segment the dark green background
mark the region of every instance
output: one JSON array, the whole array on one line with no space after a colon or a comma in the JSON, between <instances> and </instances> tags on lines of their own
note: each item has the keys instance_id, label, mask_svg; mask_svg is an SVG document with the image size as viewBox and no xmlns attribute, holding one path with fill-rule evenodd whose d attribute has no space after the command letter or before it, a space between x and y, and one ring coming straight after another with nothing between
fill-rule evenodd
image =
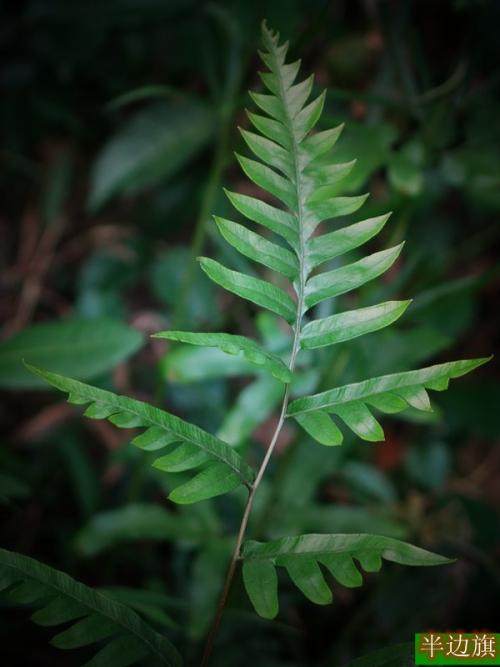
<instances>
[{"instance_id":1,"label":"dark green background","mask_svg":"<svg viewBox=\"0 0 500 667\"><path fill-rule=\"evenodd\" d=\"M277 389L264 381L235 378L234 360L179 347L170 349L146 336L172 325L264 336L279 348L284 334L270 318L255 319L254 309L212 287L191 258L201 250L239 270L253 270L214 234L209 212L232 216L221 186L244 190L247 185L232 156L232 150L245 151L236 126L246 125L247 89L257 87L259 24L264 17L291 42L290 51L328 92L322 127L347 122L336 152L339 161L359 158L344 194L372 192L357 220L392 209L393 216L381 235L368 245L371 252L407 239L403 258L386 278L362 288L356 300L342 299L343 307L414 296L415 302L395 327L311 356L310 387L329 386L451 359L485 356L495 351L498 220L500 205L499 3L477 0L339 2L203 2L156 0L28 0L22 3L0 3L2 60L0 210L3 343L0 349L3 434L0 452L2 546L29 554L95 586L124 586L148 590L158 624L195 665L243 501L238 493L178 511L164 500L172 481L151 471L140 452L130 451L128 433L85 421L61 404L61 397L35 386L20 365L21 356L36 363L43 331L33 325L53 321L54 350L42 358L46 366L152 402L216 432L244 386L247 403L233 411L225 432L242 443L249 462L259 461L271 430ZM459 560L447 568L412 569L387 564L358 591L334 587L335 603L330 608L313 607L283 580L279 620L271 624L254 616L239 581L234 586L213 665L341 666L373 650L413 640L413 633L431 628L493 628L499 574L494 562L498 530L497 450L499 390L492 363L435 398L436 416L430 421L385 419L387 442L373 445L347 438L344 447L329 451L288 428L262 491L251 530L265 539L300 532L376 532L402 538ZM82 664L87 651L65 653L49 647L50 633L30 623L28 610L4 605L0 630L2 664L14 667ZM370 657L359 666L413 664L400 649L397 657Z\"/></svg>"}]
</instances>

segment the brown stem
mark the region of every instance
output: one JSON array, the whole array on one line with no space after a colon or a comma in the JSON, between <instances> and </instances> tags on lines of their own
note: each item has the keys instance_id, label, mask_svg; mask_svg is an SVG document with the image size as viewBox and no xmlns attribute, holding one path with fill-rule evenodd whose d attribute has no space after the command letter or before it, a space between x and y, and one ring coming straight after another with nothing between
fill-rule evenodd
<instances>
[{"instance_id":1,"label":"brown stem","mask_svg":"<svg viewBox=\"0 0 500 667\"><path fill-rule=\"evenodd\" d=\"M234 576L237 562L241 557L241 548L252 508L255 495L266 470L267 466L272 455L285 420L290 396L290 385L287 384L283 399L279 420L270 443L255 480L249 490L249 494L243 515L233 553L217 608L214 620L206 642L202 659L201 667L207 667L209 662L220 623ZM304 274L301 270L297 315L294 327L294 336L289 366L289 370L294 371L295 363L299 348L300 333L302 316L304 288Z\"/></svg>"},{"instance_id":2,"label":"brown stem","mask_svg":"<svg viewBox=\"0 0 500 667\"><path fill-rule=\"evenodd\" d=\"M276 444L285 419L289 396L289 386L288 384L283 399L280 417L267 451L259 470L254 483L249 490L249 494L243 515L231 561L227 572L224 586L218 604L214 620L209 634L206 643L201 664L201 667L207 667L213 648L214 642L220 623L234 576L237 562L241 556L241 549L256 492L264 474Z\"/></svg>"}]
</instances>

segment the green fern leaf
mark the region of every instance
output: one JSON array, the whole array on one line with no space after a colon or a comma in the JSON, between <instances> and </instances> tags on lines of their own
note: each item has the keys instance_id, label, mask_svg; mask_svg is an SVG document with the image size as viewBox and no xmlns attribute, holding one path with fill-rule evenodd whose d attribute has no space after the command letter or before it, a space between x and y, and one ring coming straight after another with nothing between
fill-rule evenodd
<instances>
[{"instance_id":1,"label":"green fern leaf","mask_svg":"<svg viewBox=\"0 0 500 667\"><path fill-rule=\"evenodd\" d=\"M230 192L226 193L234 207L249 220L282 237L289 246L289 250L234 222L216 217L219 230L224 238L245 256L289 278L297 298L293 299L283 289L266 281L235 272L209 259L201 258L202 268L211 279L226 289L280 315L293 327L294 339L289 367L293 373L298 349L312 349L344 342L389 326L402 316L411 300L386 302L304 322L304 315L322 301L348 293L379 277L391 267L400 255L404 243L377 252L331 270L321 271L321 265L363 245L382 230L390 214L381 215L336 229L317 232L318 226L332 219L354 213L363 205L368 195L337 196L339 186L356 162L336 163L328 157L344 126L315 133L311 132L318 120L324 103L324 93L308 104L313 82L312 76L296 84L300 62L285 63L288 44L279 44L278 35L269 30L264 23L262 33L265 50L259 54L270 71L259 73L268 93L251 93L252 100L265 115L248 112L248 117L258 133L240 129L244 140L258 161L238 155L238 160L243 170L254 183L284 206L284 210L257 198ZM380 377L358 384L371 387L363 402L355 398L337 400L336 396L348 395L343 387L293 401L287 410L311 436L324 445L339 445L342 441L342 433L329 414L333 414L362 439L375 442L384 438L383 430L369 409L374 407L384 412L399 412L409 405L421 410L431 409L428 397L415 375L398 374L396 379L397 391L380 389L384 382ZM404 387L397 383L408 381L414 383Z\"/></svg>"},{"instance_id":2,"label":"green fern leaf","mask_svg":"<svg viewBox=\"0 0 500 667\"><path fill-rule=\"evenodd\" d=\"M295 417L300 424L304 425L303 419L305 415L332 413L336 415L362 439L373 441L384 440L384 435L382 429L371 413L368 405L384 413L397 413L410 406L420 410L430 410L431 408L426 389L441 391L448 387L449 380L466 374L490 360L490 358L469 359L441 364L414 371L391 374L343 386L317 394L297 399L290 404L288 414Z\"/></svg>"},{"instance_id":3,"label":"green fern leaf","mask_svg":"<svg viewBox=\"0 0 500 667\"><path fill-rule=\"evenodd\" d=\"M332 232L311 238L307 242L307 257L310 267L314 268L324 262L328 261L348 252L362 245L380 232L390 216L390 213L385 215L365 220L348 226Z\"/></svg>"},{"instance_id":4,"label":"green fern leaf","mask_svg":"<svg viewBox=\"0 0 500 667\"><path fill-rule=\"evenodd\" d=\"M322 411L317 411L310 413L299 414L295 416L296 421L302 426L302 428L318 442L326 446L333 446L342 444L343 437L341 432L327 413Z\"/></svg>"},{"instance_id":5,"label":"green fern leaf","mask_svg":"<svg viewBox=\"0 0 500 667\"><path fill-rule=\"evenodd\" d=\"M352 311L318 323L310 322L301 333L303 315L320 301L348 292L379 276L395 262L403 245L376 253L335 270L311 274L319 265L365 243L382 229L390 214L370 219L318 236L312 236L319 224L330 219L354 213L365 202L367 195L336 196L337 184L352 170L355 160L345 163L325 162L325 156L335 145L343 126L315 134L311 133L320 116L324 101L324 93L308 103L312 91L313 77L295 84L300 62L285 64L288 45L278 45L278 37L263 25L263 40L266 50L259 55L270 70L260 75L269 93L251 93L252 100L267 116L248 112L249 119L259 133L242 129L241 133L247 145L259 161L238 155L238 160L245 174L259 187L281 203L285 210L255 197L230 192L226 193L234 207L249 220L282 237L290 247L290 251L233 221L216 218L217 225L223 237L243 254L290 279L296 295L295 301L287 292L272 283L233 271L207 258L200 258L202 268L213 281L230 291L278 314L290 323L303 348L327 345L371 332L390 324L403 312L406 302L395 304L380 304L372 310ZM296 351L291 364L295 363Z\"/></svg>"},{"instance_id":6,"label":"green fern leaf","mask_svg":"<svg viewBox=\"0 0 500 667\"><path fill-rule=\"evenodd\" d=\"M305 167L314 160L329 152L335 145L344 127L344 122L337 127L322 131L312 135L305 139L301 146L302 150L302 156Z\"/></svg>"},{"instance_id":7,"label":"green fern leaf","mask_svg":"<svg viewBox=\"0 0 500 667\"><path fill-rule=\"evenodd\" d=\"M241 352L247 361L266 370L277 379L285 383L291 382L292 374L279 357L265 350L254 341L246 337L224 333L199 333L176 331L164 331L153 335L153 337L177 341L194 345L199 345L218 348L224 352L234 355Z\"/></svg>"},{"instance_id":8,"label":"green fern leaf","mask_svg":"<svg viewBox=\"0 0 500 667\"><path fill-rule=\"evenodd\" d=\"M321 222L334 218L347 215L356 212L365 202L368 197L368 194L356 196L337 196L320 201L315 201L314 195L310 195L305 206L304 226L307 237L311 236Z\"/></svg>"},{"instance_id":9,"label":"green fern leaf","mask_svg":"<svg viewBox=\"0 0 500 667\"><path fill-rule=\"evenodd\" d=\"M409 565L436 565L450 562L445 558L394 539L369 535L304 535L263 544L249 542L240 550L254 498L278 439L285 418L292 417L322 445L335 446L343 442L338 420L363 439L373 442L384 438L382 427L371 412L396 413L410 406L423 411L431 409L426 389L446 390L450 378L458 377L485 363L486 359L453 362L419 370L377 377L290 401L298 352L339 343L389 326L403 314L410 301L385 302L315 320L314 307L325 300L346 294L381 276L396 262L404 244L374 253L333 269L321 265L365 244L383 229L389 214L333 229L332 220L353 214L361 208L368 195L339 196L342 181L354 166L355 161L336 163L329 154L342 131L342 126L314 133L326 99L324 91L311 101L313 77L297 82L300 62L285 63L288 47L264 25L262 60L269 70L260 74L267 92L250 93L260 113L248 112L248 118L256 131L242 130L243 139L255 158L236 155L243 172L262 191L261 197L226 192L231 204L248 221L281 238L272 240L241 224L224 218L214 218L224 239L246 257L274 271L267 280L233 270L208 257L199 258L202 270L219 286L283 318L293 330L288 366L247 338L217 333L164 332L159 336L242 355L285 384L263 374L243 391L219 432L237 445L255 427L258 416L268 415L280 394L282 401L279 422L257 476L225 441L156 408L44 371L32 370L51 384L70 394L70 402L90 405L85 414L92 418L105 418L122 428L139 427L148 429L133 442L148 452L174 446L152 464L168 473L197 469L193 479L172 491L171 499L184 504L225 493L243 483L250 491L224 593L228 590L236 561L242 558L244 583L257 612L270 619L278 613L276 566L284 566L295 584L313 601L324 605L332 599L321 568L326 568L343 586L361 586L362 577L353 559L367 572L378 571L383 559ZM104 623L97 629L91 616L86 625L107 637L111 631ZM70 643L78 641L78 626L61 640ZM18 596L31 596L30 590L19 589ZM224 598L214 625L218 626Z\"/></svg>"},{"instance_id":10,"label":"green fern leaf","mask_svg":"<svg viewBox=\"0 0 500 667\"><path fill-rule=\"evenodd\" d=\"M357 288L379 276L394 264L402 249L403 243L392 248L375 253L355 262L334 270L321 273L309 279L307 283L305 292L306 296L305 301L307 306L310 307L328 298L338 296Z\"/></svg>"},{"instance_id":11,"label":"green fern leaf","mask_svg":"<svg viewBox=\"0 0 500 667\"><path fill-rule=\"evenodd\" d=\"M268 165L277 169L290 179L293 178L288 152L275 142L252 132L239 128L242 135L245 141L248 146L256 156Z\"/></svg>"},{"instance_id":12,"label":"green fern leaf","mask_svg":"<svg viewBox=\"0 0 500 667\"><path fill-rule=\"evenodd\" d=\"M255 128L265 136L275 141L288 150L291 146L291 138L285 126L281 123L260 115L247 111L248 118Z\"/></svg>"},{"instance_id":13,"label":"green fern leaf","mask_svg":"<svg viewBox=\"0 0 500 667\"><path fill-rule=\"evenodd\" d=\"M312 77L295 84L299 69L299 62L286 64L287 44L279 45L278 37L263 24L263 40L266 51L260 54L269 71L260 74L268 93L251 93L252 99L265 115L248 112L249 120L260 134L242 130L243 139L260 162L238 156L242 169L253 182L280 203L280 208L254 197L227 192L233 206L249 220L282 237L296 256L297 264L284 260L290 256L278 253L274 245L266 246L259 236L245 235L241 228L223 223L219 228L224 238L246 256L290 278L296 295L294 317L291 312L292 304L278 308L255 298L251 300L278 313L292 325L294 337L289 367L293 372L299 348L312 349L339 343L376 331L392 324L404 313L410 301L391 301L304 322L305 314L322 301L348 293L377 278L389 269L399 257L403 244L377 252L334 269L321 270L321 265L365 244L384 228L389 214L357 222L335 230L322 227L332 219L354 213L364 204L367 195L338 197L339 185L354 165L354 161L337 164L327 157L343 127L311 134L320 116L324 101L324 93L308 104L312 86ZM407 565L435 565L447 563L448 559L393 539L368 535L305 535L264 544L247 542L241 554L245 587L257 612L267 618L273 618L278 611L276 566L284 566L297 587L312 601L323 605L331 601L331 592L323 577L323 566L344 586L361 586L362 578L354 559L368 572L378 571L383 558ZM294 400L287 406L289 393L285 394L283 410L292 417L315 439L323 445L334 446L342 443L342 433L334 419L341 421L362 439L376 442L384 437L382 428L370 410L374 408L385 413L399 412L409 406L422 410L430 410L430 404L426 389L444 390L450 379L469 372L488 360L480 359L441 365L425 369L376 378ZM229 275L221 276L212 272L211 278L230 291L244 297L249 297L230 284Z\"/></svg>"},{"instance_id":14,"label":"green fern leaf","mask_svg":"<svg viewBox=\"0 0 500 667\"><path fill-rule=\"evenodd\" d=\"M274 618L278 612L278 591L276 567L284 567L295 585L313 602L320 604L329 604L332 600L332 593L323 576L321 568L326 569L342 585L348 587L357 587L362 585L363 579L355 564L354 558L366 572L377 572L381 567L383 559L404 565L417 566L432 566L450 563L449 559L393 538L366 534L308 534L295 537L289 537L266 543L251 541L245 543L243 551L243 578L246 590L257 613L266 618Z\"/></svg>"},{"instance_id":15,"label":"green fern leaf","mask_svg":"<svg viewBox=\"0 0 500 667\"><path fill-rule=\"evenodd\" d=\"M53 637L51 643L61 649L70 649L93 644L105 640L105 644L90 661L86 663L87 667L125 667L136 663L144 664L145 659L154 659L161 664L177 667L182 664L182 659L170 641L151 628L135 611L110 597L88 587L64 573L21 554L0 549L0 588L7 601L32 605L39 608L31 617L36 624L49 627L70 623L69 627Z\"/></svg>"},{"instance_id":16,"label":"green fern leaf","mask_svg":"<svg viewBox=\"0 0 500 667\"><path fill-rule=\"evenodd\" d=\"M236 156L243 170L250 179L257 185L273 195L291 209L296 211L297 205L297 194L292 182L276 173L274 170L252 159L246 158L237 154Z\"/></svg>"},{"instance_id":17,"label":"green fern leaf","mask_svg":"<svg viewBox=\"0 0 500 667\"><path fill-rule=\"evenodd\" d=\"M364 308L344 312L325 318L311 321L303 327L300 339L301 347L307 349L318 348L350 340L368 333L376 331L393 323L403 314L412 300L387 302Z\"/></svg>"},{"instance_id":18,"label":"green fern leaf","mask_svg":"<svg viewBox=\"0 0 500 667\"><path fill-rule=\"evenodd\" d=\"M292 279L296 277L298 273L298 262L296 256L284 248L267 240L261 236L249 230L244 226L222 218L215 217L215 221L222 236L242 254L255 261L260 263L285 275Z\"/></svg>"},{"instance_id":19,"label":"green fern leaf","mask_svg":"<svg viewBox=\"0 0 500 667\"><path fill-rule=\"evenodd\" d=\"M236 210L253 222L257 223L284 238L291 246L295 251L299 246L299 234L296 222L294 216L287 212L273 206L254 197L225 190L226 195Z\"/></svg>"},{"instance_id":20,"label":"green fern leaf","mask_svg":"<svg viewBox=\"0 0 500 667\"><path fill-rule=\"evenodd\" d=\"M200 258L201 269L215 282L229 291L238 295L281 316L289 322L294 320L296 312L296 305L290 296L280 288L266 281L259 279L228 269L221 264L209 258Z\"/></svg>"},{"instance_id":21,"label":"green fern leaf","mask_svg":"<svg viewBox=\"0 0 500 667\"><path fill-rule=\"evenodd\" d=\"M250 487L254 478L254 472L241 458L237 452L224 442L200 428L162 410L131 398L116 395L111 392L93 387L75 380L27 365L30 370L56 388L69 394L69 401L76 404L90 404L84 414L88 417L96 419L106 418L120 428L140 427L148 429L132 441L136 446L151 451L173 444L176 448L167 455L156 460L152 465L164 471L176 472L196 468L202 465L207 466L191 480L176 488L170 495L170 499L179 503L189 503L213 497L237 488L242 483Z\"/></svg>"},{"instance_id":22,"label":"green fern leaf","mask_svg":"<svg viewBox=\"0 0 500 667\"><path fill-rule=\"evenodd\" d=\"M243 578L244 584L253 605L257 613L262 617L272 619L277 615L279 609L278 600L278 580L276 571L274 565L270 560L262 559L250 559L243 564Z\"/></svg>"}]
</instances>

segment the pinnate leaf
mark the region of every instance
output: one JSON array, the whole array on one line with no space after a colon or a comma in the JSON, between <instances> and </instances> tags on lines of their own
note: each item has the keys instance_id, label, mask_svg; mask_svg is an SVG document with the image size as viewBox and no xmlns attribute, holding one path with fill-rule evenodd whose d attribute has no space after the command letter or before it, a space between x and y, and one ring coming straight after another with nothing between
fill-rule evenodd
<instances>
[{"instance_id":1,"label":"pinnate leaf","mask_svg":"<svg viewBox=\"0 0 500 667\"><path fill-rule=\"evenodd\" d=\"M306 305L310 307L326 299L346 293L357 288L379 276L391 267L401 252L403 243L392 248L375 253L355 262L334 270L321 273L310 278L306 286Z\"/></svg>"},{"instance_id":2,"label":"pinnate leaf","mask_svg":"<svg viewBox=\"0 0 500 667\"><path fill-rule=\"evenodd\" d=\"M148 429L139 441L137 446L155 450L158 441L162 442L164 435L170 436L172 442L181 443L180 447L185 447L183 454L189 459L193 454L192 449L196 448L202 455L198 460L199 464L209 460L218 464L217 470L224 471L224 484L214 484L212 488L214 496L225 492L228 486L228 479L238 479L239 484L251 485L254 475L252 469L244 462L237 452L224 442L202 429L160 409L137 400L115 394L48 371L29 366L29 369L54 387L69 394L69 401L76 404L86 404L91 403L99 408L98 415L102 414L103 409L111 413L108 418L119 427L140 427ZM205 484L203 493L204 497L209 497L209 488ZM174 490L171 495L173 501L177 497ZM230 477L229 473L233 473L235 477ZM195 493L190 496L195 498Z\"/></svg>"},{"instance_id":3,"label":"pinnate leaf","mask_svg":"<svg viewBox=\"0 0 500 667\"><path fill-rule=\"evenodd\" d=\"M342 123L337 127L312 134L302 143L302 150L304 155L309 163L331 150L337 141L344 128L344 124Z\"/></svg>"},{"instance_id":4,"label":"pinnate leaf","mask_svg":"<svg viewBox=\"0 0 500 667\"><path fill-rule=\"evenodd\" d=\"M336 446L342 443L343 437L341 432L326 412L320 411L315 412L299 414L295 416L296 421L302 426L302 428L318 442L326 446Z\"/></svg>"},{"instance_id":5,"label":"pinnate leaf","mask_svg":"<svg viewBox=\"0 0 500 667\"><path fill-rule=\"evenodd\" d=\"M418 370L391 374L359 382L346 385L310 396L299 398L292 402L289 407L289 414L293 415L316 410L329 410L333 407L357 400L365 400L369 398L408 387L422 386L439 391L447 389L449 380L466 374L489 361L492 357L456 361L439 364Z\"/></svg>"},{"instance_id":6,"label":"pinnate leaf","mask_svg":"<svg viewBox=\"0 0 500 667\"><path fill-rule=\"evenodd\" d=\"M278 611L278 583L276 571L273 564L270 560L260 559L245 559L243 563L243 581L251 601L257 613L264 618L271 619L277 615Z\"/></svg>"},{"instance_id":7,"label":"pinnate leaf","mask_svg":"<svg viewBox=\"0 0 500 667\"><path fill-rule=\"evenodd\" d=\"M377 234L382 229L390 215L390 213L379 217L367 219L329 233L313 237L308 240L306 245L308 262L312 268L324 262L332 259L358 247L365 243Z\"/></svg>"},{"instance_id":8,"label":"pinnate leaf","mask_svg":"<svg viewBox=\"0 0 500 667\"><path fill-rule=\"evenodd\" d=\"M385 413L397 413L411 406L419 410L430 410L430 404L425 388L441 391L446 389L450 379L462 376L487 362L490 358L475 359L451 362L440 364L415 371L409 371L382 376L332 389L321 393L296 399L289 405L288 413L296 418L300 415L306 415L330 413L336 414L353 432L364 440L377 441L384 439L383 430L371 413L368 404Z\"/></svg>"},{"instance_id":9,"label":"pinnate leaf","mask_svg":"<svg viewBox=\"0 0 500 667\"><path fill-rule=\"evenodd\" d=\"M298 273L298 262L296 256L286 249L276 244L271 242L241 225L223 218L215 217L216 223L220 232L227 242L234 246L239 252L253 260L281 273L290 278L295 278Z\"/></svg>"},{"instance_id":10,"label":"pinnate leaf","mask_svg":"<svg viewBox=\"0 0 500 667\"><path fill-rule=\"evenodd\" d=\"M286 176L290 178L293 173L293 163L289 152L277 143L259 135L249 131L240 128L240 131L245 141L254 154L260 159L268 165L279 170Z\"/></svg>"},{"instance_id":11,"label":"pinnate leaf","mask_svg":"<svg viewBox=\"0 0 500 667\"><path fill-rule=\"evenodd\" d=\"M292 581L307 598L316 604L324 605L332 603L332 593L324 578L323 574L319 565L315 559L299 558L292 557L282 557L282 563L286 569L288 574Z\"/></svg>"},{"instance_id":12,"label":"pinnate leaf","mask_svg":"<svg viewBox=\"0 0 500 667\"><path fill-rule=\"evenodd\" d=\"M293 249L299 247L299 235L294 218L291 214L268 204L259 199L225 190L226 195L232 204L236 209L250 220L263 226L286 239Z\"/></svg>"},{"instance_id":13,"label":"pinnate leaf","mask_svg":"<svg viewBox=\"0 0 500 667\"><path fill-rule=\"evenodd\" d=\"M212 280L229 291L256 304L274 312L290 322L294 320L296 312L296 306L291 297L282 289L266 281L259 279L228 269L214 260L203 257L200 260L201 267Z\"/></svg>"},{"instance_id":14,"label":"pinnate leaf","mask_svg":"<svg viewBox=\"0 0 500 667\"><path fill-rule=\"evenodd\" d=\"M152 337L171 340L189 344L217 348L228 354L234 355L242 353L247 361L271 373L273 377L287 383L291 381L292 375L290 371L279 357L267 351L255 342L247 337L224 333L199 333L179 331L164 331L156 334Z\"/></svg>"},{"instance_id":15,"label":"pinnate leaf","mask_svg":"<svg viewBox=\"0 0 500 667\"><path fill-rule=\"evenodd\" d=\"M50 626L72 622L71 626L55 636L51 643L59 648L68 649L90 645L112 637L87 665L112 665L118 667L125 667L146 659L154 659L160 664L178 667L183 663L180 655L166 637L152 629L136 612L110 597L88 587L62 572L21 554L0 549L0 578L11 588L26 584L36 593L28 603L39 607L32 617L34 622L44 626ZM130 648L130 652L119 652L117 648Z\"/></svg>"},{"instance_id":16,"label":"pinnate leaf","mask_svg":"<svg viewBox=\"0 0 500 667\"><path fill-rule=\"evenodd\" d=\"M290 182L270 168L256 161L243 156L237 155L238 160L243 170L250 179L258 186L269 192L291 209L296 210L297 206L296 193L294 188Z\"/></svg>"},{"instance_id":17,"label":"pinnate leaf","mask_svg":"<svg viewBox=\"0 0 500 667\"><path fill-rule=\"evenodd\" d=\"M266 618L274 618L278 612L276 567L285 567L294 583L309 599L320 604L327 604L331 599L331 593L323 578L320 566L325 567L342 586L355 587L362 585L363 579L355 563L355 559L364 570L370 572L379 570L382 564L382 559L410 566L432 566L450 563L450 559L393 538L367 534L306 534L295 537L288 537L265 543L250 541L245 543L243 551L243 563L244 583L251 601L258 614Z\"/></svg>"},{"instance_id":18,"label":"pinnate leaf","mask_svg":"<svg viewBox=\"0 0 500 667\"><path fill-rule=\"evenodd\" d=\"M403 314L411 302L411 300L388 302L356 310L348 311L310 322L304 326L301 335L301 347L308 349L312 349L347 341L368 333L376 331L393 323Z\"/></svg>"},{"instance_id":19,"label":"pinnate leaf","mask_svg":"<svg viewBox=\"0 0 500 667\"><path fill-rule=\"evenodd\" d=\"M205 468L189 481L177 487L170 495L171 500L179 504L188 504L211 498L218 495L224 494L240 486L241 482L240 476L223 463L217 462L211 464Z\"/></svg>"},{"instance_id":20,"label":"pinnate leaf","mask_svg":"<svg viewBox=\"0 0 500 667\"><path fill-rule=\"evenodd\" d=\"M265 136L275 141L287 150L291 147L292 140L288 132L283 123L279 122L267 117L247 111L249 119L256 129L262 133Z\"/></svg>"}]
</instances>

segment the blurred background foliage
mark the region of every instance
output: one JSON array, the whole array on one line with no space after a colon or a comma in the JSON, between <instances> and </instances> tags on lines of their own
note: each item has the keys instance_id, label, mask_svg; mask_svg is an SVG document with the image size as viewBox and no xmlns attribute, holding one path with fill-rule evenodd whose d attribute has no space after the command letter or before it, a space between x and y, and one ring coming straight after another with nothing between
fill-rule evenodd
<instances>
[{"instance_id":1,"label":"blurred background foliage","mask_svg":"<svg viewBox=\"0 0 500 667\"><path fill-rule=\"evenodd\" d=\"M151 341L148 334L170 327L238 332L257 336L274 352L287 347L288 333L270 314L255 316L252 307L219 291L202 275L193 259L202 249L241 270L253 269L214 233L210 212L234 217L221 187L250 191L231 154L243 145L236 126L246 126L247 87L258 87L257 65L258 27L263 16L291 42L291 55L302 56L304 69L316 73L316 87L328 87L324 126L347 122L336 152L339 163L357 157L356 169L342 183L342 193L372 192L358 219L393 210L377 249L407 239L404 255L386 280L366 285L355 295L322 305L322 315L391 298L416 297L404 318L390 329L309 355L295 392L308 391L446 359L482 356L494 351L497 318L495 249L500 208L499 2L485 0L399 1L296 0L209 2L193 0L30 0L2 4L1 202L2 322L0 365L3 433L0 454L1 545L29 554L125 600L170 637L195 664L220 585L244 498L237 493L183 509L165 501L171 480L148 466L143 454L128 446L131 436L105 423L86 421L24 371L21 359L153 402L220 435L255 462L261 459L275 420L281 387L239 359L212 350ZM214 665L341 666L369 651L412 640L412 632L428 629L493 628L493 605L498 596L497 531L498 408L500 393L491 365L436 399L433 416L387 419L387 441L373 446L348 438L343 447L327 451L288 426L259 497L251 528L253 535L268 538L299 532L373 532L406 539L460 559L450 568L411 570L389 565L358 590L334 589L335 605L317 609L285 587L278 622L270 623L253 615L239 582L231 594ZM48 645L46 631L31 624L25 609L7 607L0 629L3 664L32 666L81 664L86 652L59 653ZM414 664L402 652L390 660L365 664Z\"/></svg>"}]
</instances>

